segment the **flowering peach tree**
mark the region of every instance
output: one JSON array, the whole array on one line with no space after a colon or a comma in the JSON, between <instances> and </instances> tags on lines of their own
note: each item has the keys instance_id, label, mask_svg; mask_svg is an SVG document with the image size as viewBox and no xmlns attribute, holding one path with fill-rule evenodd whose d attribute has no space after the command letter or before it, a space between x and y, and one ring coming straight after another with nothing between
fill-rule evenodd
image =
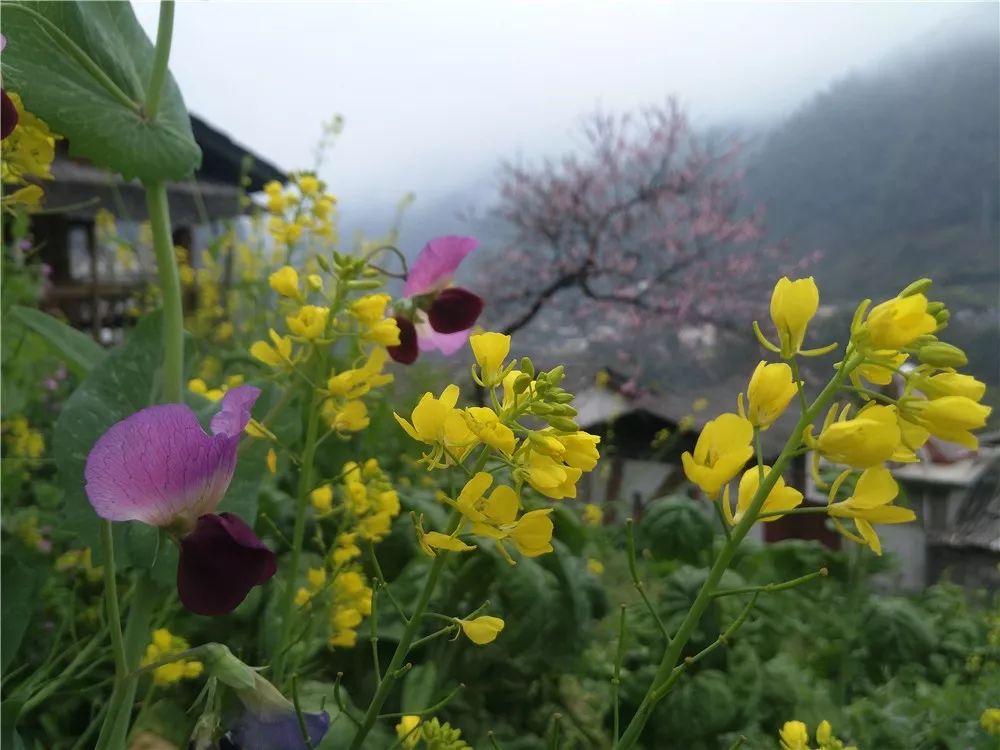
<instances>
[{"instance_id":1,"label":"flowering peach tree","mask_svg":"<svg viewBox=\"0 0 1000 750\"><path fill-rule=\"evenodd\" d=\"M463 732L438 718L465 686L438 681L464 647L502 650L519 617L563 601L587 610L576 582L605 570L600 560L580 561L582 527L601 524L600 508L569 509L583 477L598 466L600 438L581 429L561 364L545 370L517 352L510 334L476 329L484 304L479 294L454 284L456 271L478 242L464 235L432 238L411 263L391 242L368 242L347 250L336 237L336 199L313 171L266 185L258 205L259 244L250 247L228 233L198 262L172 246L166 181L189 178L199 159L179 90L167 70L175 5L164 1L155 45L143 35L128 4L5 2L3 175L8 216L38 207L48 177L56 138L66 137L74 155L144 184L157 273L155 288L134 303L139 320L124 345L108 352L41 313L25 318L84 373L55 422L53 453L63 494L56 542L67 545L53 567L102 601L83 615L66 606L50 656L25 658L4 695L3 742L15 742L19 725L38 712L54 723L66 696L95 668L108 670L76 747L136 748L162 694L186 683L200 686L188 713L175 718L192 748L464 748ZM640 676L626 674L622 663L636 624L623 605L612 636L613 667L605 679L609 719L600 736L583 732L588 747L637 748L654 712L694 666L736 639L762 597L808 585L828 573L825 568L755 586L729 586L726 577L750 528L794 513L822 514L846 538L880 555L879 526L913 521L888 464L916 461L930 436L972 447L989 414L982 383L960 371L966 356L940 338L950 316L922 278L878 305L862 301L842 344L808 340L820 295L813 278L781 278L771 292L770 323L752 328L767 353L728 412L711 419L682 460L684 474L714 509L725 537L687 607L667 620L643 578L631 521L623 537L629 577L659 641ZM755 240L756 218L733 219L713 162L679 142L688 127L674 107L648 121L661 162L633 149L623 167L614 160L624 136L598 122L597 154L635 184L630 198L612 200L614 186L576 164L507 191L542 190L548 196L541 217L510 208L526 232L553 232L553 259L541 286L577 284L586 296L683 317L702 303L670 289L743 273L743 256L705 254L704 243ZM466 360L472 383L442 383L411 397L414 360L433 351ZM700 651L689 647L710 606L724 597L742 602L739 613ZM784 478L793 459L806 455L828 502L813 506ZM42 458L45 439L24 420L5 433L5 446L26 461ZM805 384L800 376L801 358L834 352L840 358L826 384ZM809 748L810 728L790 719L775 738L787 750ZM764 464L760 434L786 426L784 446L771 465ZM522 627L518 647L556 655L561 647ZM824 720L813 733L823 750L846 747ZM13 651L30 647L23 612L12 628ZM549 747L561 747L559 715L544 716ZM895 375L906 379L901 397L880 391ZM183 287L197 288L198 304L184 313ZM517 591L491 582L509 573L519 571ZM625 690L640 696L634 711L621 710ZM31 541L39 551L52 544L36 527ZM114 219L104 216L99 231L114 235ZM223 255L238 279L223 281ZM391 293L391 279L404 281L401 296ZM72 648L60 653L64 628Z\"/></svg>"}]
</instances>

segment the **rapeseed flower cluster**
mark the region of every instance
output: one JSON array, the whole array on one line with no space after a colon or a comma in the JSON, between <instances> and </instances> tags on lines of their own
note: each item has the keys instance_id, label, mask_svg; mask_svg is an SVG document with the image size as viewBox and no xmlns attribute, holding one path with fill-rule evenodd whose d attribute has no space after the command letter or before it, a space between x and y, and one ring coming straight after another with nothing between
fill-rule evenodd
<instances>
[{"instance_id":1,"label":"rapeseed flower cluster","mask_svg":"<svg viewBox=\"0 0 1000 750\"><path fill-rule=\"evenodd\" d=\"M55 155L55 143L62 138L53 133L44 121L24 109L20 96L16 93L4 91L4 96L14 108L15 116L10 118L13 128L0 139L0 177L5 187L1 207L5 210L12 210L17 206L32 208L39 206L44 194L43 190L35 181L53 179L51 165ZM5 106L5 118L9 115ZM10 193L10 187L16 188Z\"/></svg>"},{"instance_id":2,"label":"rapeseed flower cluster","mask_svg":"<svg viewBox=\"0 0 1000 750\"><path fill-rule=\"evenodd\" d=\"M31 427L27 418L23 416L17 416L3 423L2 427L4 443L11 456L24 459L37 459L43 457L45 450L45 442L43 434L38 430Z\"/></svg>"},{"instance_id":3,"label":"rapeseed flower cluster","mask_svg":"<svg viewBox=\"0 0 1000 750\"><path fill-rule=\"evenodd\" d=\"M817 727L815 735L816 745L814 749L810 744L810 737L808 727L801 721L786 721L778 733L781 750L858 750L853 746L847 746L833 734L831 725L828 721L822 720Z\"/></svg>"},{"instance_id":4,"label":"rapeseed flower cluster","mask_svg":"<svg viewBox=\"0 0 1000 750\"><path fill-rule=\"evenodd\" d=\"M531 558L552 551L552 508L523 509L522 494L526 486L552 501L576 497L576 485L583 473L593 470L598 460L598 437L581 431L574 420L573 396L559 386L564 374L562 366L537 374L529 358L509 362L510 336L497 333L471 335L469 341L475 361L471 376L487 392L490 405L459 408L459 386L451 384L438 396L426 392L408 418L395 414L398 423L411 438L427 446L421 460L430 471L461 465L476 452L475 464L458 496L441 498L455 511L456 524L450 533L424 529L421 521L416 522L421 550L433 558L441 551L468 552L477 547L459 538L464 533L493 541L504 558L513 563L511 549ZM510 476L510 485L496 479L499 470Z\"/></svg>"},{"instance_id":5,"label":"rapeseed flower cluster","mask_svg":"<svg viewBox=\"0 0 1000 750\"><path fill-rule=\"evenodd\" d=\"M186 640L173 634L164 627L153 631L151 641L147 646L140 666L146 667L187 650L191 647ZM205 668L202 662L194 659L179 658L157 667L152 671L154 684L160 686L168 686L186 679L194 679L200 677Z\"/></svg>"},{"instance_id":6,"label":"rapeseed flower cluster","mask_svg":"<svg viewBox=\"0 0 1000 750\"><path fill-rule=\"evenodd\" d=\"M264 185L265 205L269 215L268 230L279 251L285 253L303 239L314 237L331 243L336 237L335 220L336 197L326 191L326 185L312 173L304 172L291 175L290 181L285 185L275 180Z\"/></svg>"},{"instance_id":7,"label":"rapeseed flower cluster","mask_svg":"<svg viewBox=\"0 0 1000 750\"><path fill-rule=\"evenodd\" d=\"M914 521L914 511L893 504L900 491L886 463L918 461L921 448L932 437L976 449L978 444L973 431L984 426L991 409L981 403L986 387L974 378L955 371L967 361L962 351L936 337L947 326L949 314L942 303L929 301L924 294L932 283L926 279L913 283L895 297L872 307L869 300L857 307L846 349L833 378L814 404L808 405L797 359L832 353L837 344L804 349L810 322L819 310L819 292L812 277L793 281L783 277L774 287L769 313L779 342L773 344L755 321L754 330L761 345L781 359L780 363L761 361L751 375L746 393L738 395L736 413L723 413L705 424L693 450L682 455L684 473L714 501L721 496L721 510L730 524L738 524L751 514L754 520L772 521L803 504L802 492L785 484L781 476L773 477L760 452L760 432L770 429L798 397L805 412L797 444L787 446L776 462L786 466L793 452L812 451L812 471L818 487L829 489L826 511L840 533L881 555L881 544L873 525ZM818 472L819 459L846 467L828 487ZM895 382L901 383L902 394L893 397L870 388ZM834 401L845 391L857 396L861 403ZM734 509L728 483L740 476ZM853 487L845 499L838 499L841 488ZM757 466L743 469L756 454ZM759 497L763 485L767 486L767 497ZM843 524L853 522L854 532Z\"/></svg>"},{"instance_id":8,"label":"rapeseed flower cluster","mask_svg":"<svg viewBox=\"0 0 1000 750\"><path fill-rule=\"evenodd\" d=\"M400 719L395 728L398 746L406 750L413 750L421 746L425 750L465 750L471 747L461 737L461 731L452 727L447 723L441 723L436 717L425 721L418 715L404 715Z\"/></svg>"}]
</instances>

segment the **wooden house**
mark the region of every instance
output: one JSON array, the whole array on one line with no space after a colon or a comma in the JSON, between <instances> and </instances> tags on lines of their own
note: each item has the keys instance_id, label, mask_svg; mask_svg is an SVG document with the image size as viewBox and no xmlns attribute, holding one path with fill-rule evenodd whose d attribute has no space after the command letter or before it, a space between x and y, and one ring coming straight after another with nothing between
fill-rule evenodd
<instances>
[{"instance_id":1,"label":"wooden house","mask_svg":"<svg viewBox=\"0 0 1000 750\"><path fill-rule=\"evenodd\" d=\"M125 303L148 282L154 264L151 256L134 268L125 267L116 260L115 248L99 243L95 218L102 209L114 214L121 236L133 239L147 218L144 191L138 181L125 182L120 177L69 156L65 141L59 143L52 170L55 179L45 185L47 211L32 217L32 234L50 274L43 308L59 313L76 327L92 331L99 341L125 325ZM168 185L174 244L197 253L221 223L245 213L240 196L260 190L269 180L284 180L284 172L199 118L192 116L192 131L202 151L202 164L190 181Z\"/></svg>"}]
</instances>

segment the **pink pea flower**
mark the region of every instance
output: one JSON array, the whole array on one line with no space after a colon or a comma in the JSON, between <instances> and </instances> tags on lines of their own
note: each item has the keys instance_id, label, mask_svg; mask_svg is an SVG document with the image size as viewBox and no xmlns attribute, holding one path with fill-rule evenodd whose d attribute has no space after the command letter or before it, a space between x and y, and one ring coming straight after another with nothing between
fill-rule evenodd
<instances>
[{"instance_id":1,"label":"pink pea flower","mask_svg":"<svg viewBox=\"0 0 1000 750\"><path fill-rule=\"evenodd\" d=\"M222 398L220 411L211 418L211 436L205 433L191 408L181 404L159 405L143 409L112 426L97 441L88 455L85 468L86 494L97 515L111 521L138 521L167 530L180 544L177 584L181 604L196 614L216 616L229 613L244 600L251 589L268 581L276 572L276 558L241 518L229 513L214 513L231 482L236 465L238 444L261 390L246 384L228 391Z\"/></svg>"},{"instance_id":2,"label":"pink pea flower","mask_svg":"<svg viewBox=\"0 0 1000 750\"><path fill-rule=\"evenodd\" d=\"M409 273L404 286L404 296L413 299L415 312L412 318L401 314L395 315L400 331L400 345L387 348L394 360L406 364L414 363L420 351L438 350L449 356L465 345L471 328L483 310L483 299L464 288L451 286L455 273L465 257L477 247L478 243L475 238L458 236L443 236L432 240L422 249Z\"/></svg>"}]
</instances>

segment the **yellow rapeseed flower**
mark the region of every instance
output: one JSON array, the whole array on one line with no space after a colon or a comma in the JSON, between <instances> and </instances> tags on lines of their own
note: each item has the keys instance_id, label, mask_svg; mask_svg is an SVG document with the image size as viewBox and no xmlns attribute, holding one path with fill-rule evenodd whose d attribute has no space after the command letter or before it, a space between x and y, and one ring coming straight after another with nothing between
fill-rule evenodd
<instances>
[{"instance_id":1,"label":"yellow rapeseed flower","mask_svg":"<svg viewBox=\"0 0 1000 750\"><path fill-rule=\"evenodd\" d=\"M300 299L299 280L297 271L290 266L286 265L273 273L269 277L269 284L272 289L280 295L289 298L296 299Z\"/></svg>"},{"instance_id":2,"label":"yellow rapeseed flower","mask_svg":"<svg viewBox=\"0 0 1000 750\"><path fill-rule=\"evenodd\" d=\"M502 619L491 616L480 616L470 620L459 619L458 622L464 634L474 643L478 645L485 645L493 642L504 628L505 624Z\"/></svg>"},{"instance_id":3,"label":"yellow rapeseed flower","mask_svg":"<svg viewBox=\"0 0 1000 750\"><path fill-rule=\"evenodd\" d=\"M605 566L600 560L589 558L586 563L588 571L595 576L601 576L605 571Z\"/></svg>"},{"instance_id":4,"label":"yellow rapeseed flower","mask_svg":"<svg viewBox=\"0 0 1000 750\"><path fill-rule=\"evenodd\" d=\"M421 724L421 717L418 715L403 715L395 727L397 739L401 747L405 750L413 750L421 739L421 732L417 730Z\"/></svg>"},{"instance_id":5,"label":"yellow rapeseed flower","mask_svg":"<svg viewBox=\"0 0 1000 750\"><path fill-rule=\"evenodd\" d=\"M323 307L311 305L303 305L295 315L287 316L286 321L289 328L292 333L307 339L312 340L322 337L325 332L330 311L328 307Z\"/></svg>"},{"instance_id":6,"label":"yellow rapeseed flower","mask_svg":"<svg viewBox=\"0 0 1000 750\"><path fill-rule=\"evenodd\" d=\"M893 298L872 308L859 332L859 341L867 348L878 350L897 350L908 345L920 336L934 332L937 328L937 320L927 312L928 300L923 294L917 293L909 296Z\"/></svg>"},{"instance_id":7,"label":"yellow rapeseed flower","mask_svg":"<svg viewBox=\"0 0 1000 750\"><path fill-rule=\"evenodd\" d=\"M559 500L569 497L576 498L576 484L582 474L581 469L563 464L546 455L531 451L521 465L519 471L536 491L552 499Z\"/></svg>"},{"instance_id":8,"label":"yellow rapeseed flower","mask_svg":"<svg viewBox=\"0 0 1000 750\"><path fill-rule=\"evenodd\" d=\"M583 518L585 523L590 526L600 526L603 521L603 513L600 507L592 503L588 503L583 506Z\"/></svg>"},{"instance_id":9,"label":"yellow rapeseed flower","mask_svg":"<svg viewBox=\"0 0 1000 750\"><path fill-rule=\"evenodd\" d=\"M432 446L432 451L424 455L424 459L431 468L441 468L448 465L451 456L460 460L477 440L460 412L455 408L459 395L458 385L451 384L443 390L441 396L436 398L430 393L424 394L411 414L411 423L394 412L395 419L411 438Z\"/></svg>"},{"instance_id":10,"label":"yellow rapeseed flower","mask_svg":"<svg viewBox=\"0 0 1000 750\"><path fill-rule=\"evenodd\" d=\"M470 431L482 442L509 456L513 453L515 445L515 436L512 430L501 422L497 414L490 407L469 407L462 412Z\"/></svg>"},{"instance_id":11,"label":"yellow rapeseed flower","mask_svg":"<svg viewBox=\"0 0 1000 750\"><path fill-rule=\"evenodd\" d=\"M714 498L723 486L735 477L754 453L751 443L754 429L748 420L732 413L725 413L706 423L697 441L693 455L689 452L682 453L682 463L687 478L699 486L709 497Z\"/></svg>"},{"instance_id":12,"label":"yellow rapeseed flower","mask_svg":"<svg viewBox=\"0 0 1000 750\"><path fill-rule=\"evenodd\" d=\"M852 496L843 501L832 502L847 471L831 487L829 513L840 531L851 537L837 519L842 518L851 518L865 543L877 554L881 556L881 544L872 524L895 524L913 521L917 517L911 509L890 505L898 494L898 485L887 468L880 466L865 470L858 479Z\"/></svg>"},{"instance_id":13,"label":"yellow rapeseed flower","mask_svg":"<svg viewBox=\"0 0 1000 750\"><path fill-rule=\"evenodd\" d=\"M291 364L292 346L292 341L289 337L281 336L273 329L269 329L269 335L273 345L263 341L257 341L253 343L250 349L251 356L272 367L286 366Z\"/></svg>"},{"instance_id":14,"label":"yellow rapeseed flower","mask_svg":"<svg viewBox=\"0 0 1000 750\"><path fill-rule=\"evenodd\" d=\"M319 191L320 185L319 179L312 175L302 175L298 180L298 184L299 188L304 195L311 195Z\"/></svg>"},{"instance_id":15,"label":"yellow rapeseed flower","mask_svg":"<svg viewBox=\"0 0 1000 750\"><path fill-rule=\"evenodd\" d=\"M722 507L727 519L731 525L738 523L749 509L754 496L760 485L760 471L758 467L753 467L745 472L739 481L736 513L731 510L729 486L725 487L722 500ZM783 478L779 476L760 509L760 513L766 513L789 510L799 506L803 500L803 495L799 490L786 485ZM764 479L769 476L772 467L764 465ZM776 520L782 516L774 516L761 519L766 522Z\"/></svg>"},{"instance_id":16,"label":"yellow rapeseed flower","mask_svg":"<svg viewBox=\"0 0 1000 750\"><path fill-rule=\"evenodd\" d=\"M978 441L971 431L984 427L992 408L978 403L968 396L944 396L932 400L906 401L904 409L907 417L930 432L930 434L940 439L956 443L973 450L978 448Z\"/></svg>"},{"instance_id":17,"label":"yellow rapeseed flower","mask_svg":"<svg viewBox=\"0 0 1000 750\"><path fill-rule=\"evenodd\" d=\"M384 319L387 306L391 299L390 295L381 293L364 296L354 301L351 305L351 313L362 323L369 326L373 325Z\"/></svg>"},{"instance_id":18,"label":"yellow rapeseed flower","mask_svg":"<svg viewBox=\"0 0 1000 750\"><path fill-rule=\"evenodd\" d=\"M845 412L840 419L825 425L816 442L816 446L821 454L829 460L861 469L865 469L882 463L891 457L901 443L901 432L897 422L897 415L894 407L881 405L870 405L862 410L855 418L848 419Z\"/></svg>"}]
</instances>

